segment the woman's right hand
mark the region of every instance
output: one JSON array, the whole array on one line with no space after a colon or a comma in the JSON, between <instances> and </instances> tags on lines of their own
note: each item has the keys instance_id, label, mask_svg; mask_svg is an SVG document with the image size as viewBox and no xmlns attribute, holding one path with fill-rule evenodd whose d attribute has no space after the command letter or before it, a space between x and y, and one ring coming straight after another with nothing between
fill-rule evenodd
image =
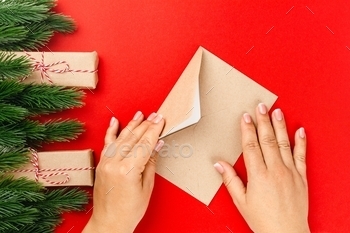
<instances>
[{"instance_id":1,"label":"woman's right hand","mask_svg":"<svg viewBox=\"0 0 350 233\"><path fill-rule=\"evenodd\" d=\"M304 129L300 128L295 134L295 146L292 153L289 141L283 114L280 109L276 109L272 115L272 125L271 123L267 108L264 104L259 104L256 110L257 126L257 130L249 114L244 114L241 121L243 155L247 171L248 179L247 187L245 186L234 170L231 165L224 161L220 161L213 166L222 174L223 180L232 198L234 203L252 230L257 233L309 233L308 219L308 194L305 157L306 155L306 137Z\"/></svg>"}]
</instances>

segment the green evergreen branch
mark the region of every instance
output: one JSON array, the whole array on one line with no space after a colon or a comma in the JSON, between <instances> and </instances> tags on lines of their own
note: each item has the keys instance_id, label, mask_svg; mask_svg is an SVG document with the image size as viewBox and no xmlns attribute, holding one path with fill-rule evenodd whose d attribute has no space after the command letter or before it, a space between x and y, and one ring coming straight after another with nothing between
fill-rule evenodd
<instances>
[{"instance_id":1,"label":"green evergreen branch","mask_svg":"<svg viewBox=\"0 0 350 233\"><path fill-rule=\"evenodd\" d=\"M9 233L16 233L20 232L31 233L54 233L56 227L62 222L61 218L59 214L58 214L54 216L44 216L40 215L36 220L35 222L31 224L27 224L24 226L20 227L18 231L13 230L6 232Z\"/></svg>"},{"instance_id":2,"label":"green evergreen branch","mask_svg":"<svg viewBox=\"0 0 350 233\"><path fill-rule=\"evenodd\" d=\"M24 25L25 29L27 33L25 38L23 40L16 42L4 44L2 46L0 43L0 50L9 51L19 51L26 50L28 51L38 49L46 45L53 35L53 32L44 21L41 22L28 24L29 25ZM12 35L9 37L16 37L16 35Z\"/></svg>"},{"instance_id":3,"label":"green evergreen branch","mask_svg":"<svg viewBox=\"0 0 350 233\"><path fill-rule=\"evenodd\" d=\"M45 20L47 17L47 12L51 9L46 6L47 5L41 4L36 4L32 2L26 1L28 2L17 3L14 1L5 1L0 4L0 22L3 24L22 24L35 22L39 22Z\"/></svg>"},{"instance_id":4,"label":"green evergreen branch","mask_svg":"<svg viewBox=\"0 0 350 233\"><path fill-rule=\"evenodd\" d=\"M22 191L35 192L39 192L43 190L44 189L42 185L41 184L23 177L22 178L14 179L13 176L3 175L5 174L0 174L0 190L7 189L5 190L12 191Z\"/></svg>"},{"instance_id":5,"label":"green evergreen branch","mask_svg":"<svg viewBox=\"0 0 350 233\"><path fill-rule=\"evenodd\" d=\"M17 43L25 39L28 33L28 29L21 25L12 25L14 24L6 25L1 25L0 23L0 50L8 50L5 45L7 44L16 43Z\"/></svg>"},{"instance_id":6,"label":"green evergreen branch","mask_svg":"<svg viewBox=\"0 0 350 233\"><path fill-rule=\"evenodd\" d=\"M1 110L0 119L0 124L9 123L14 123L18 122L22 120L27 116L29 115L29 113L27 109L20 107L12 105L0 103L0 112Z\"/></svg>"},{"instance_id":7,"label":"green evergreen branch","mask_svg":"<svg viewBox=\"0 0 350 233\"><path fill-rule=\"evenodd\" d=\"M84 191L77 189L68 189L68 188L49 190L45 189L39 184L34 181L23 178L15 179L9 176L0 175L0 232L26 232L41 233L54 232L54 228L61 222L60 215L61 213L69 211L80 211L84 209L83 206L88 203L88 194ZM23 193L26 194L24 199L18 195ZM31 199L34 201L27 201Z\"/></svg>"},{"instance_id":8,"label":"green evergreen branch","mask_svg":"<svg viewBox=\"0 0 350 233\"><path fill-rule=\"evenodd\" d=\"M37 121L25 120L18 123L4 125L0 125L0 147L21 147L26 146L35 148L40 147L42 143L61 142L66 142L77 138L83 131L83 124L75 120L59 120L49 121L45 123L41 123Z\"/></svg>"},{"instance_id":9,"label":"green evergreen branch","mask_svg":"<svg viewBox=\"0 0 350 233\"><path fill-rule=\"evenodd\" d=\"M50 11L50 9L56 5L56 2L52 0L37 0L33 1L25 0L7 0L0 4L0 50L7 51L34 50L42 47L46 45L53 35L54 32L67 33L71 33L76 29L74 21L69 17Z\"/></svg>"},{"instance_id":10,"label":"green evergreen branch","mask_svg":"<svg viewBox=\"0 0 350 233\"><path fill-rule=\"evenodd\" d=\"M34 5L44 5L50 9L56 6L57 4L56 5L56 0L6 0L7 2L15 4L23 4L30 3Z\"/></svg>"},{"instance_id":11,"label":"green evergreen branch","mask_svg":"<svg viewBox=\"0 0 350 233\"><path fill-rule=\"evenodd\" d=\"M26 136L25 132L24 132L15 125L17 124L11 124L9 125L0 125L0 147L14 147L18 146L19 147L23 147L26 143Z\"/></svg>"},{"instance_id":12,"label":"green evergreen branch","mask_svg":"<svg viewBox=\"0 0 350 233\"><path fill-rule=\"evenodd\" d=\"M37 202L42 201L45 199L45 195L44 194L40 192L23 191L11 190L13 191L8 191L5 189L0 191L0 195L1 197L3 192L5 196L7 191L7 193L10 193L6 196L11 196L7 198L9 199L0 200L0 216L1 216L5 213L1 211L1 208L5 206L4 204L8 203L12 203L25 202L29 204L31 204L31 202Z\"/></svg>"},{"instance_id":13,"label":"green evergreen branch","mask_svg":"<svg viewBox=\"0 0 350 233\"><path fill-rule=\"evenodd\" d=\"M74 120L53 120L45 123L44 126L46 128L45 133L45 137L44 141L47 142L65 142L76 139L78 135L79 135L84 131L83 126L83 124L78 121Z\"/></svg>"},{"instance_id":14,"label":"green evergreen branch","mask_svg":"<svg viewBox=\"0 0 350 233\"><path fill-rule=\"evenodd\" d=\"M50 85L46 85L24 84L9 80L7 81L0 82L0 102L22 107L27 109L30 114L34 115L51 113L73 108L76 107L82 107L83 105L82 99L84 96L84 92L73 88L67 88L59 86Z\"/></svg>"},{"instance_id":15,"label":"green evergreen branch","mask_svg":"<svg viewBox=\"0 0 350 233\"><path fill-rule=\"evenodd\" d=\"M2 102L6 102L9 104L13 104L13 101L11 100L15 100L18 95L24 90L26 86L25 85L12 80L7 80L9 81L0 81L0 101Z\"/></svg>"},{"instance_id":16,"label":"green evergreen branch","mask_svg":"<svg viewBox=\"0 0 350 233\"><path fill-rule=\"evenodd\" d=\"M27 146L36 148L41 146L42 142L46 141L45 140L45 126L38 121L26 120L19 123L15 124L15 128L17 131L21 131L25 133L25 138L26 142L25 145ZM18 145L12 145L15 146L20 146Z\"/></svg>"},{"instance_id":17,"label":"green evergreen branch","mask_svg":"<svg viewBox=\"0 0 350 233\"><path fill-rule=\"evenodd\" d=\"M0 80L3 80L8 78L15 79L22 78L27 76L31 74L32 69L32 65L30 60L27 56L22 56L16 57L16 55L12 53L0 52Z\"/></svg>"},{"instance_id":18,"label":"green evergreen branch","mask_svg":"<svg viewBox=\"0 0 350 233\"><path fill-rule=\"evenodd\" d=\"M72 189L64 188L62 189L56 189L46 192L46 199L38 204L36 207L39 209L44 216L53 216L57 214L60 214L64 212L77 211L81 211L85 209L81 206L88 204L88 194L84 191L76 188Z\"/></svg>"},{"instance_id":19,"label":"green evergreen branch","mask_svg":"<svg viewBox=\"0 0 350 233\"><path fill-rule=\"evenodd\" d=\"M28 155L29 153L28 149L22 148L7 148L3 147L5 148L0 148L0 171L11 170L13 170L19 168L28 163L30 159Z\"/></svg>"},{"instance_id":20,"label":"green evergreen branch","mask_svg":"<svg viewBox=\"0 0 350 233\"><path fill-rule=\"evenodd\" d=\"M71 33L75 31L76 30L76 26L74 20L69 17L65 16L61 14L55 13L53 13L48 16L48 17L45 21L45 22L52 31L62 33Z\"/></svg>"},{"instance_id":21,"label":"green evergreen branch","mask_svg":"<svg viewBox=\"0 0 350 233\"><path fill-rule=\"evenodd\" d=\"M84 91L78 91L77 89L67 88L59 86L47 85L37 85L33 84L31 85L26 85L25 89L15 98L13 98L11 102L16 105L21 106L28 109L30 113L39 114L44 114L51 113L76 107L80 107L84 104L81 100L84 95Z\"/></svg>"},{"instance_id":22,"label":"green evergreen branch","mask_svg":"<svg viewBox=\"0 0 350 233\"><path fill-rule=\"evenodd\" d=\"M22 227L28 224L33 224L38 217L40 216L38 210L34 208L30 207L26 207L22 205L22 207L18 209L13 209L13 214L12 216L0 217L0 232L9 232L10 230L19 232L19 227ZM14 206L15 204L11 205Z\"/></svg>"}]
</instances>

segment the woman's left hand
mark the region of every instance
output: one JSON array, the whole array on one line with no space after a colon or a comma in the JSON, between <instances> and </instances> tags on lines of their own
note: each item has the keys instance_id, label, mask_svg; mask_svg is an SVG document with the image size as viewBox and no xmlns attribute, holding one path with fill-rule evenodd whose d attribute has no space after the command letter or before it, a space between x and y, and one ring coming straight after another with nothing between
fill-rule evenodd
<instances>
[{"instance_id":1,"label":"woman's left hand","mask_svg":"<svg viewBox=\"0 0 350 233\"><path fill-rule=\"evenodd\" d=\"M105 146L102 152L101 159L96 169L96 176L93 199L94 201L93 213L83 232L87 233L90 232L133 232L137 225L144 215L148 206L154 183L156 159L157 154L163 145L164 141L158 141L159 136L164 126L164 119L160 114L153 113L143 122L144 115L138 111L131 122L123 129L117 138L117 133L119 124L116 118L112 118L105 137Z\"/></svg>"}]
</instances>

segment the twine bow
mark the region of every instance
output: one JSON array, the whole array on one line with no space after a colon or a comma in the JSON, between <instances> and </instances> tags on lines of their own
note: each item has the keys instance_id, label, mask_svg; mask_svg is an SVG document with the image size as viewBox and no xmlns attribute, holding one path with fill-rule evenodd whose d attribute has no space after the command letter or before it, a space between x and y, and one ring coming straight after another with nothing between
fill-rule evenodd
<instances>
[{"instance_id":1,"label":"twine bow","mask_svg":"<svg viewBox=\"0 0 350 233\"><path fill-rule=\"evenodd\" d=\"M56 168L50 169L40 169L39 164L39 158L38 153L35 149L30 149L30 151L33 157L31 160L32 166L33 164L34 169L19 169L11 171L9 171L14 173L19 172L34 172L35 174L35 181L38 182L40 177L42 179L46 182L53 185L59 185L68 183L70 181L70 177L68 173L65 172L68 171L82 171L93 170L96 168L94 167L74 168L60 168L54 169ZM53 181L48 178L50 177L61 176L61 175L65 176L65 180L61 181ZM44 172L51 172L53 173L45 174L41 173Z\"/></svg>"},{"instance_id":2,"label":"twine bow","mask_svg":"<svg viewBox=\"0 0 350 233\"><path fill-rule=\"evenodd\" d=\"M74 73L72 72L79 73L94 73L98 71L96 70L93 71L89 70L74 70L70 69L68 62L64 61L58 61L53 63L47 64L45 64L44 59L45 59L44 52L41 53L41 60L38 60L33 57L30 53L26 52L24 52L28 57L29 59L33 61L33 67L32 72L37 71L39 71L41 75L41 82L44 83L45 78L52 84L54 83L53 82L48 73L49 72L61 74L69 72ZM57 69L59 68L54 69L53 67L58 66L60 65L64 65L64 69ZM22 81L27 78L28 77L23 77Z\"/></svg>"}]
</instances>

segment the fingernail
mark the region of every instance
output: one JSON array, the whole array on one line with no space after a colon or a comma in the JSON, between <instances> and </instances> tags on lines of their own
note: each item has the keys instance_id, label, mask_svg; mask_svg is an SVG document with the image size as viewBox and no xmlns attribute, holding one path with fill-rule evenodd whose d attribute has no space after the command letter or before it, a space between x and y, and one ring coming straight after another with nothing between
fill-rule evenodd
<instances>
[{"instance_id":1,"label":"fingernail","mask_svg":"<svg viewBox=\"0 0 350 233\"><path fill-rule=\"evenodd\" d=\"M157 115L156 113L152 113L147 119L148 121L152 121Z\"/></svg>"},{"instance_id":2,"label":"fingernail","mask_svg":"<svg viewBox=\"0 0 350 233\"><path fill-rule=\"evenodd\" d=\"M264 114L263 115L267 113L267 108L265 104L261 103L258 105L258 107L260 114Z\"/></svg>"},{"instance_id":3,"label":"fingernail","mask_svg":"<svg viewBox=\"0 0 350 233\"><path fill-rule=\"evenodd\" d=\"M159 152L162 148L164 144L164 141L163 140L159 140L156 145L154 150L157 152Z\"/></svg>"},{"instance_id":4,"label":"fingernail","mask_svg":"<svg viewBox=\"0 0 350 233\"><path fill-rule=\"evenodd\" d=\"M278 121L282 121L283 119L283 114L281 110L280 109L276 109L274 112L275 117Z\"/></svg>"},{"instance_id":5,"label":"fingernail","mask_svg":"<svg viewBox=\"0 0 350 233\"><path fill-rule=\"evenodd\" d=\"M221 174L225 173L224 172L224 169L222 165L218 163L216 163L213 165L216 170Z\"/></svg>"},{"instance_id":6,"label":"fingernail","mask_svg":"<svg viewBox=\"0 0 350 233\"><path fill-rule=\"evenodd\" d=\"M247 113L246 112L243 116L244 121L247 123L251 123L251 118L249 114Z\"/></svg>"},{"instance_id":7,"label":"fingernail","mask_svg":"<svg viewBox=\"0 0 350 233\"><path fill-rule=\"evenodd\" d=\"M141 117L142 113L141 111L136 111L138 112L134 115L133 120L137 120Z\"/></svg>"},{"instance_id":8,"label":"fingernail","mask_svg":"<svg viewBox=\"0 0 350 233\"><path fill-rule=\"evenodd\" d=\"M159 113L153 121L153 123L157 123L156 124L160 122L163 118L164 117L160 114Z\"/></svg>"},{"instance_id":9,"label":"fingernail","mask_svg":"<svg viewBox=\"0 0 350 233\"><path fill-rule=\"evenodd\" d=\"M115 123L116 122L116 118L114 117L112 117L110 121L110 127L112 127Z\"/></svg>"},{"instance_id":10,"label":"fingernail","mask_svg":"<svg viewBox=\"0 0 350 233\"><path fill-rule=\"evenodd\" d=\"M305 130L303 127L299 129L299 136L304 139L305 137Z\"/></svg>"}]
</instances>

